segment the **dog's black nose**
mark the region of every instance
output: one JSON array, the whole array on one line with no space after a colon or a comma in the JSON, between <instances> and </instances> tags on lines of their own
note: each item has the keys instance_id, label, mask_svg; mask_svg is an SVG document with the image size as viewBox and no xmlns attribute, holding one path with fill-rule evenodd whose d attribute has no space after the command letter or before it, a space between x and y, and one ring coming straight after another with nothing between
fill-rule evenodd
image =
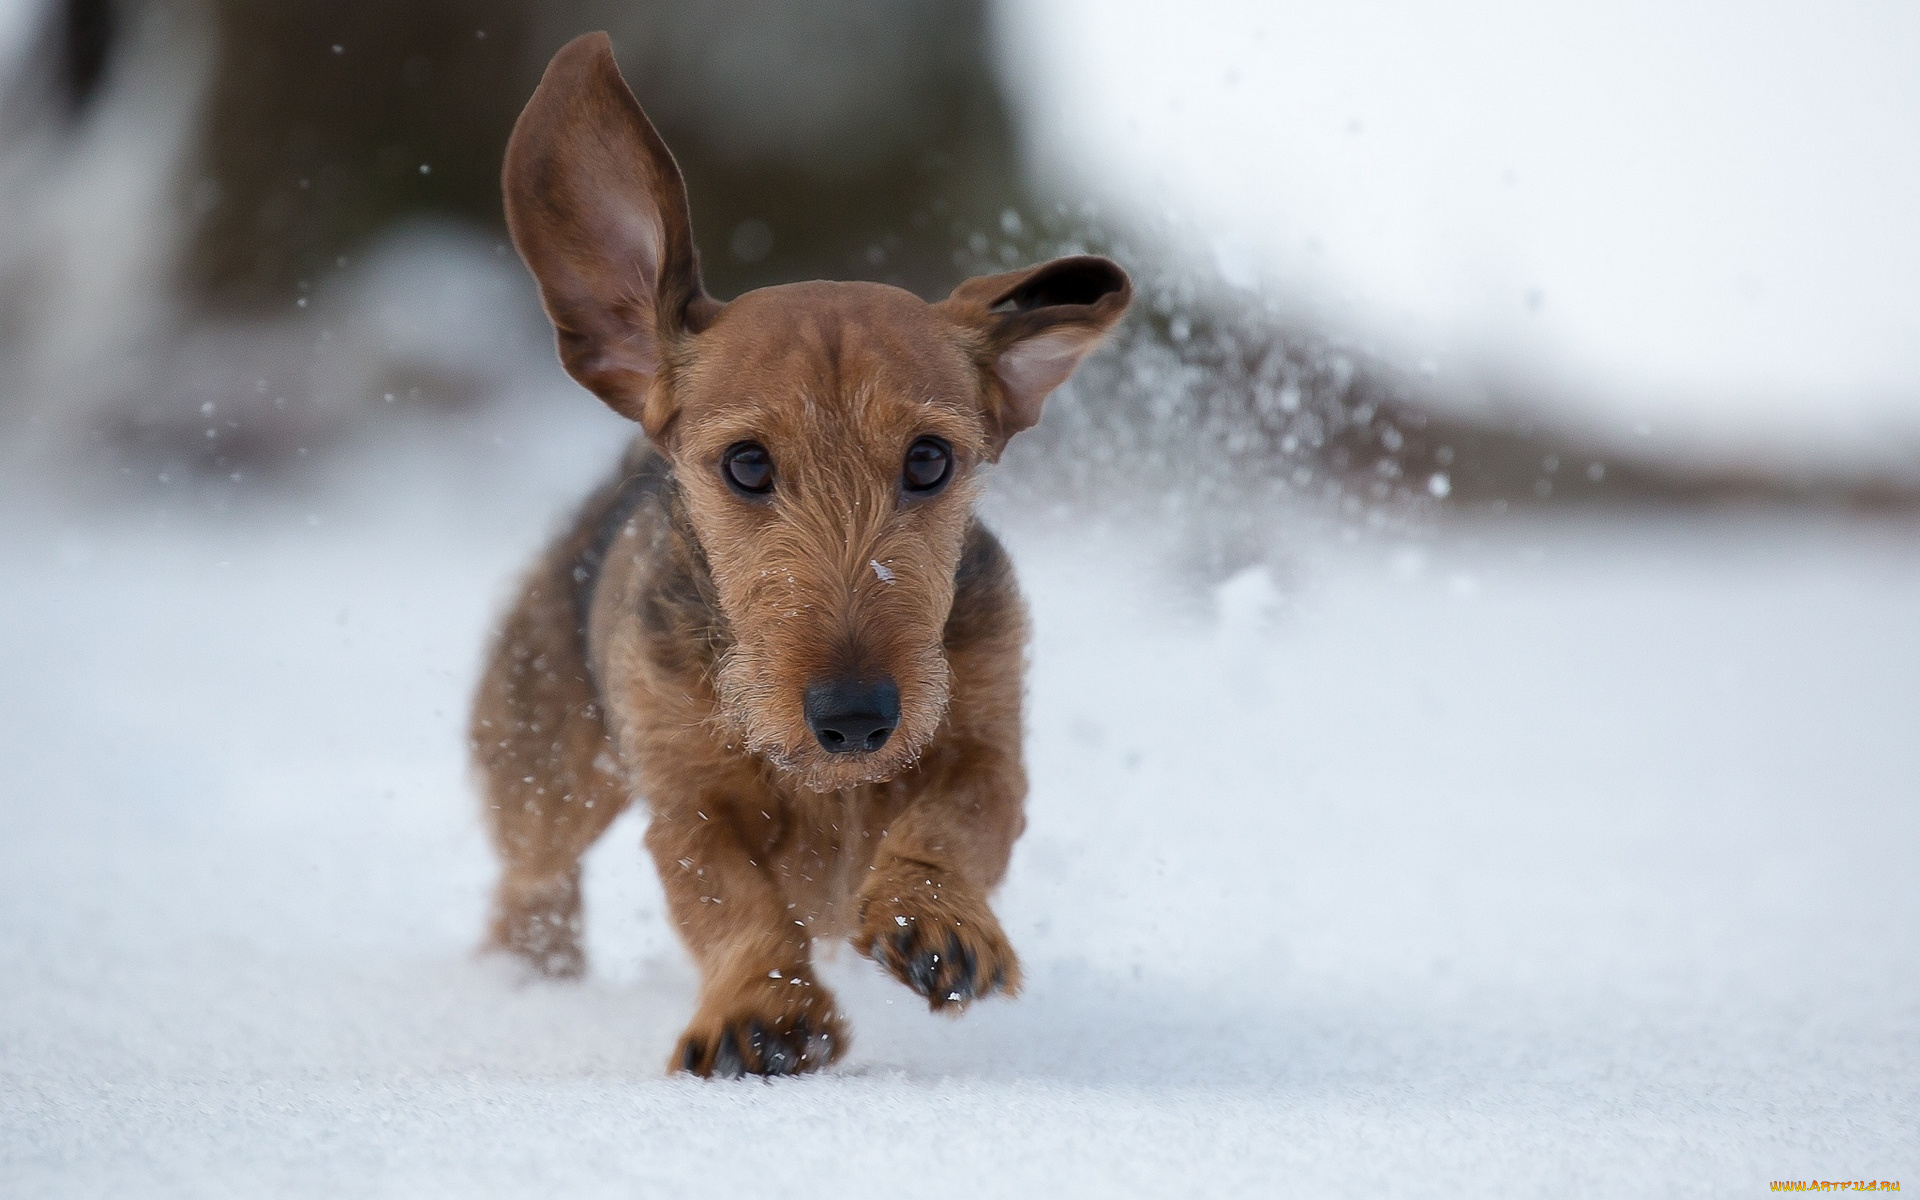
<instances>
[{"instance_id":1,"label":"dog's black nose","mask_svg":"<svg viewBox=\"0 0 1920 1200\"><path fill-rule=\"evenodd\" d=\"M892 680L864 681L849 679L835 679L815 682L807 687L804 699L804 715L819 744L830 754L877 751L884 746L899 721L900 711L898 688Z\"/></svg>"}]
</instances>

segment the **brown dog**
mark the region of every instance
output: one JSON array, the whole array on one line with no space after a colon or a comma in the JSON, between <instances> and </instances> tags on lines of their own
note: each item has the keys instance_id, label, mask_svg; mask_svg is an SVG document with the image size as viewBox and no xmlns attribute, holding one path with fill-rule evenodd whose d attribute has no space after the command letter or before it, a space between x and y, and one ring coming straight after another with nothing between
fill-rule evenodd
<instances>
[{"instance_id":1,"label":"brown dog","mask_svg":"<svg viewBox=\"0 0 1920 1200\"><path fill-rule=\"evenodd\" d=\"M679 169L620 76L605 35L581 36L557 54L515 128L505 157L504 188L512 239L537 281L568 373L645 431L622 467L537 565L504 623L478 694L471 738L502 863L489 942L559 977L581 973L579 857L636 794L650 803L647 837L673 919L703 975L698 1010L669 1064L698 1074L784 1073L819 1068L846 1050L847 1030L809 964L813 940L844 936L941 1011L1020 986L1018 961L987 902L1025 822L1020 710L1026 617L1006 554L972 515L979 465L992 461L1128 306L1131 284L1113 262L1084 256L966 282L938 305L879 284L814 282L767 288L723 304L703 294Z\"/></svg>"}]
</instances>

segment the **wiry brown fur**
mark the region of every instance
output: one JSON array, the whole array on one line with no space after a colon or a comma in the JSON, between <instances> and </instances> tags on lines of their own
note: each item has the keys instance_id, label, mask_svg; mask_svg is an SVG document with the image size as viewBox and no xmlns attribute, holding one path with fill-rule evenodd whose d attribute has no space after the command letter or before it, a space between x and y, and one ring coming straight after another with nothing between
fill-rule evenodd
<instances>
[{"instance_id":1,"label":"wiry brown fur","mask_svg":"<svg viewBox=\"0 0 1920 1200\"><path fill-rule=\"evenodd\" d=\"M603 39L581 38L561 52L516 130L504 178L514 238L540 283L569 371L648 432L535 568L501 630L476 703L472 737L494 843L504 863L488 942L555 976L581 972L579 856L636 795L652 813L647 835L674 922L703 975L698 1009L668 1066L701 1074L776 1073L820 1067L845 1051L848 1032L809 961L816 938L847 938L940 1010L1020 987L1019 962L987 903L1024 824L1020 704L1026 618L1005 552L972 515L978 467L1038 416L1039 403L1127 304L1125 277L1103 260L1079 259L970 282L939 306L877 284L813 283L763 289L721 306L700 289L677 170L619 78ZM814 738L801 704L810 683L832 678L892 678L899 688L900 724L880 750L830 756ZM900 480L905 448L926 436L953 447L953 481L935 495L908 494ZM776 465L776 485L765 499L736 494L720 474L726 448L745 440L765 446Z\"/></svg>"}]
</instances>

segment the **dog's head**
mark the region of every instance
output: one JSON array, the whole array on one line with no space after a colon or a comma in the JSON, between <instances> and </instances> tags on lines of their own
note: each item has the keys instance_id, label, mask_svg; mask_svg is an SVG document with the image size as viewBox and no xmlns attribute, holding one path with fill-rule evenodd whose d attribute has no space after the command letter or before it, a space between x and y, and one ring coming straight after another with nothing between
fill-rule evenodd
<instances>
[{"instance_id":1,"label":"dog's head","mask_svg":"<svg viewBox=\"0 0 1920 1200\"><path fill-rule=\"evenodd\" d=\"M1121 268L1101 257L1077 257L968 281L937 305L881 284L813 282L761 289L724 304L707 297L701 283L681 176L668 150L620 77L604 34L579 37L557 54L513 132L502 179L512 239L537 280L567 372L617 411L637 421L670 460L735 640L716 681L729 734L820 791L888 777L910 762L942 723L950 687L942 640L980 466L1039 418L1042 403L1125 310L1132 290Z\"/></svg>"}]
</instances>

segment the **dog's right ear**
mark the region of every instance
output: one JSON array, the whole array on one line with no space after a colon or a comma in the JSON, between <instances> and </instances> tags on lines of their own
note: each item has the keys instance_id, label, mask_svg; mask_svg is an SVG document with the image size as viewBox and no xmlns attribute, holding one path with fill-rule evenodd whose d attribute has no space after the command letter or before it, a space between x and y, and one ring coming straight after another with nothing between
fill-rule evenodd
<instances>
[{"instance_id":1,"label":"dog's right ear","mask_svg":"<svg viewBox=\"0 0 1920 1200\"><path fill-rule=\"evenodd\" d=\"M652 440L662 445L676 416L667 389L654 386L666 354L677 340L708 325L720 306L704 294L692 237L684 181L670 153L619 74L606 33L577 36L556 54L514 128L507 148L502 179L508 227L517 250L537 280L545 309L555 329L560 360L570 375L618 412L641 423Z\"/></svg>"}]
</instances>

